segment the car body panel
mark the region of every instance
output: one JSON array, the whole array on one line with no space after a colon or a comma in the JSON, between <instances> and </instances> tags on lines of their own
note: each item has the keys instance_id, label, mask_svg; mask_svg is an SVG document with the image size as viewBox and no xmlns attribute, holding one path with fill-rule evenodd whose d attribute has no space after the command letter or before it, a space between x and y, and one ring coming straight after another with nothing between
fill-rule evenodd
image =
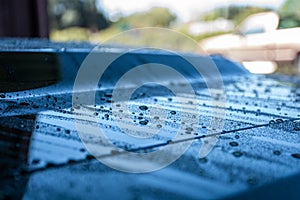
<instances>
[{"instance_id":1,"label":"car body panel","mask_svg":"<svg viewBox=\"0 0 300 200\"><path fill-rule=\"evenodd\" d=\"M61 79L52 85L41 87L38 83L36 88L31 87L26 90L10 91L0 93L0 118L1 166L0 197L7 198L40 199L156 199L160 198L175 199L233 199L259 197L281 198L288 197L294 199L299 198L300 148L300 100L299 79L295 77L281 76L259 76L250 74L238 64L219 56L211 57L218 69L223 80L226 97L226 104L213 104L204 80L181 62L178 62L178 57L156 51L144 51L131 54L122 62L116 63L115 68L109 71L106 87L97 89L96 98L97 115L93 111L85 115L79 115L74 112L75 107L72 102L74 80L81 65L94 46L81 44L50 43L43 41L18 41L20 45L10 44L10 40L2 40L2 46L7 46L5 52L30 52L43 53L42 47L48 47L45 51L54 53L58 57ZM154 137L151 142L164 147L170 143L169 136L181 126L190 128L193 115L201 115L197 129L189 131L183 131L183 135L193 142L189 149L177 160L167 167L149 173L128 173L119 171L103 164L90 153L82 141L74 124L76 120L88 127L101 127L109 134L118 136L119 145L125 145L131 141L124 141L124 134L113 121L129 124L141 117L150 121L144 134L153 129L157 130L156 122L150 111L154 109L160 106L157 115L165 119L161 134L169 137ZM113 103L121 104L125 102L111 102L113 89L109 81L116 82L121 75L122 67L136 66L154 61L164 64L172 63L180 68L191 82L196 94L196 99L187 91L185 86L181 84L169 74L164 74L164 78L181 92L177 96L157 86L140 88L129 102L135 104L133 117L126 117L123 112L119 112L114 116L111 110ZM212 151L205 157L199 157L199 150L205 142L200 136L214 137L219 134L219 139ZM218 117L221 111L225 111L224 126L222 130L215 130L210 122L213 114ZM101 53L108 56L113 52L127 52L124 48L103 47ZM134 160L120 158L119 166L130 166ZM129 127L129 133L135 133L137 127L143 126L137 122ZM107 151L107 159L120 156L116 151ZM190 121L182 125L180 118L183 114ZM207 56L191 55L201 62ZM170 154L162 155L162 160L179 150L174 148ZM201 112L195 113L192 104L197 104ZM139 105L148 105L148 111L139 109ZM157 159L146 164L155 165L161 161ZM148 150L158 150L152 146L148 146ZM93 118L97 118L99 123L94 123ZM146 74L152 76L150 69ZM223 102L217 96L217 102ZM143 144L137 148L144 149ZM89 109L96 108L92 104ZM201 66L207 69L207 64ZM88 141L93 144L94 139ZM278 189L278 185L285 187ZM215 108L218 112L212 113ZM174 115L169 112L176 111ZM85 134L89 133L87 127ZM82 91L82 95L88 94Z\"/></svg>"}]
</instances>

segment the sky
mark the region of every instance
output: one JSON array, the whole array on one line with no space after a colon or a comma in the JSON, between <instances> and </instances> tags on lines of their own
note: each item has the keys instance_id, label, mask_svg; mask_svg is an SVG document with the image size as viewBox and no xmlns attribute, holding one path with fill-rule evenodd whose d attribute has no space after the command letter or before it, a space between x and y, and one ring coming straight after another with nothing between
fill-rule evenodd
<instances>
[{"instance_id":1,"label":"sky","mask_svg":"<svg viewBox=\"0 0 300 200\"><path fill-rule=\"evenodd\" d=\"M206 11L212 10L214 8L224 5L226 6L230 3L237 3L245 5L267 6L277 9L285 0L98 0L102 5L104 9L107 13L109 17L113 18L115 16L119 14L126 15L124 16L131 14L135 12L143 11L147 10L152 7L157 6L167 7L168 8L177 15L180 21L187 21L191 20L202 13Z\"/></svg>"}]
</instances>

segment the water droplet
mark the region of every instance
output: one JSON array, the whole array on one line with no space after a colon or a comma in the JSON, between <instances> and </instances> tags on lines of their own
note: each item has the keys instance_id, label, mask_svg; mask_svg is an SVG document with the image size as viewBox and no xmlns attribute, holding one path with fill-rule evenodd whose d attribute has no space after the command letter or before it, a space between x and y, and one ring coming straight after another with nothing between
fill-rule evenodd
<instances>
[{"instance_id":1,"label":"water droplet","mask_svg":"<svg viewBox=\"0 0 300 200\"><path fill-rule=\"evenodd\" d=\"M138 123L142 125L147 125L149 121L147 120L143 120Z\"/></svg>"},{"instance_id":2,"label":"water droplet","mask_svg":"<svg viewBox=\"0 0 300 200\"><path fill-rule=\"evenodd\" d=\"M112 96L112 94L108 93L104 94L105 97L107 97L111 98Z\"/></svg>"},{"instance_id":3,"label":"water droplet","mask_svg":"<svg viewBox=\"0 0 300 200\"><path fill-rule=\"evenodd\" d=\"M86 154L86 159L89 160L95 159L94 158L94 156L90 154L88 154L87 156Z\"/></svg>"},{"instance_id":4,"label":"water droplet","mask_svg":"<svg viewBox=\"0 0 300 200\"><path fill-rule=\"evenodd\" d=\"M207 163L208 161L206 157L202 157L204 158L199 158L199 161L202 163Z\"/></svg>"},{"instance_id":5,"label":"water droplet","mask_svg":"<svg viewBox=\"0 0 300 200\"><path fill-rule=\"evenodd\" d=\"M21 102L20 105L23 106L29 106L30 104L26 102Z\"/></svg>"},{"instance_id":6,"label":"water droplet","mask_svg":"<svg viewBox=\"0 0 300 200\"><path fill-rule=\"evenodd\" d=\"M280 155L282 153L280 151L276 150L272 152L274 153L272 154L276 155Z\"/></svg>"},{"instance_id":7,"label":"water droplet","mask_svg":"<svg viewBox=\"0 0 300 200\"><path fill-rule=\"evenodd\" d=\"M160 118L158 116L154 116L154 119L157 120Z\"/></svg>"},{"instance_id":8,"label":"water droplet","mask_svg":"<svg viewBox=\"0 0 300 200\"><path fill-rule=\"evenodd\" d=\"M114 155L118 155L120 152L117 150L113 149L112 151L111 149L111 154Z\"/></svg>"},{"instance_id":9,"label":"water droplet","mask_svg":"<svg viewBox=\"0 0 300 200\"><path fill-rule=\"evenodd\" d=\"M46 168L53 167L55 166L55 164L50 162L46 164Z\"/></svg>"},{"instance_id":10,"label":"water droplet","mask_svg":"<svg viewBox=\"0 0 300 200\"><path fill-rule=\"evenodd\" d=\"M39 159L33 159L31 163L34 165L38 164L40 161Z\"/></svg>"},{"instance_id":11,"label":"water droplet","mask_svg":"<svg viewBox=\"0 0 300 200\"><path fill-rule=\"evenodd\" d=\"M65 130L66 135L67 134L70 134L70 130Z\"/></svg>"},{"instance_id":12,"label":"water droplet","mask_svg":"<svg viewBox=\"0 0 300 200\"><path fill-rule=\"evenodd\" d=\"M190 132L194 130L192 129L194 128L188 127L187 126L186 131Z\"/></svg>"},{"instance_id":13,"label":"water droplet","mask_svg":"<svg viewBox=\"0 0 300 200\"><path fill-rule=\"evenodd\" d=\"M68 164L72 164L77 162L76 161L72 159L69 159L68 162Z\"/></svg>"},{"instance_id":14,"label":"water droplet","mask_svg":"<svg viewBox=\"0 0 300 200\"><path fill-rule=\"evenodd\" d=\"M147 95L143 92L142 92L138 94L140 96L142 96L140 97Z\"/></svg>"},{"instance_id":15,"label":"water droplet","mask_svg":"<svg viewBox=\"0 0 300 200\"><path fill-rule=\"evenodd\" d=\"M285 122L281 119L276 119L276 122L279 123Z\"/></svg>"},{"instance_id":16,"label":"water droplet","mask_svg":"<svg viewBox=\"0 0 300 200\"><path fill-rule=\"evenodd\" d=\"M139 105L139 109L144 111L148 110L148 107L144 105L140 106Z\"/></svg>"},{"instance_id":17,"label":"water droplet","mask_svg":"<svg viewBox=\"0 0 300 200\"><path fill-rule=\"evenodd\" d=\"M229 142L230 146L235 147L239 145L238 143L233 141L234 142Z\"/></svg>"},{"instance_id":18,"label":"water droplet","mask_svg":"<svg viewBox=\"0 0 300 200\"><path fill-rule=\"evenodd\" d=\"M269 123L270 124L274 124L276 122L274 120L270 120Z\"/></svg>"},{"instance_id":19,"label":"water droplet","mask_svg":"<svg viewBox=\"0 0 300 200\"><path fill-rule=\"evenodd\" d=\"M300 131L300 123L298 122L299 123L294 122L293 127L294 130L296 131Z\"/></svg>"},{"instance_id":20,"label":"water droplet","mask_svg":"<svg viewBox=\"0 0 300 200\"><path fill-rule=\"evenodd\" d=\"M171 111L170 114L175 115L176 113L176 111Z\"/></svg>"},{"instance_id":21,"label":"water droplet","mask_svg":"<svg viewBox=\"0 0 300 200\"><path fill-rule=\"evenodd\" d=\"M155 127L159 128L162 128L162 125L159 124Z\"/></svg>"},{"instance_id":22,"label":"water droplet","mask_svg":"<svg viewBox=\"0 0 300 200\"><path fill-rule=\"evenodd\" d=\"M5 98L6 97L5 94L0 94L0 98Z\"/></svg>"},{"instance_id":23,"label":"water droplet","mask_svg":"<svg viewBox=\"0 0 300 200\"><path fill-rule=\"evenodd\" d=\"M243 153L239 151L236 151L232 153L235 157L240 157L244 154Z\"/></svg>"},{"instance_id":24,"label":"water droplet","mask_svg":"<svg viewBox=\"0 0 300 200\"><path fill-rule=\"evenodd\" d=\"M297 159L300 159L300 153L295 153L291 155L293 157Z\"/></svg>"},{"instance_id":25,"label":"water droplet","mask_svg":"<svg viewBox=\"0 0 300 200\"><path fill-rule=\"evenodd\" d=\"M74 109L80 109L80 106L78 105L74 105Z\"/></svg>"}]
</instances>

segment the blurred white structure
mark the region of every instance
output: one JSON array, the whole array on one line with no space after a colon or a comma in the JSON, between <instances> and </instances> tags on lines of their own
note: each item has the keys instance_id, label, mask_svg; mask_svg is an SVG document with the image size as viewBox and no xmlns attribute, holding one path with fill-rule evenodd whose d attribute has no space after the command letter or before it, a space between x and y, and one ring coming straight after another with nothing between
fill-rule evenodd
<instances>
[{"instance_id":1,"label":"blurred white structure","mask_svg":"<svg viewBox=\"0 0 300 200\"><path fill-rule=\"evenodd\" d=\"M194 35L198 35L207 33L220 32L225 32L230 31L234 29L234 25L230 20L226 20L226 19L221 18L214 21L204 22L195 22L190 24L188 29L190 34Z\"/></svg>"},{"instance_id":2,"label":"blurred white structure","mask_svg":"<svg viewBox=\"0 0 300 200\"><path fill-rule=\"evenodd\" d=\"M227 34L203 40L200 45L208 54L219 54L237 61L246 63L246 67L253 66L253 61L256 61L256 71L260 68L268 69L268 73L274 69L273 64L265 64L268 62L272 62L278 64L295 64L300 74L300 27L278 29L280 20L278 14L274 12L265 12L263 13L254 14L245 19L245 21L231 34ZM263 70L259 69L259 74Z\"/></svg>"},{"instance_id":3,"label":"blurred white structure","mask_svg":"<svg viewBox=\"0 0 300 200\"><path fill-rule=\"evenodd\" d=\"M274 73L277 69L278 67L276 63L275 62L265 61L253 61L249 62L242 62L243 66L252 73L259 74L269 74Z\"/></svg>"}]
</instances>

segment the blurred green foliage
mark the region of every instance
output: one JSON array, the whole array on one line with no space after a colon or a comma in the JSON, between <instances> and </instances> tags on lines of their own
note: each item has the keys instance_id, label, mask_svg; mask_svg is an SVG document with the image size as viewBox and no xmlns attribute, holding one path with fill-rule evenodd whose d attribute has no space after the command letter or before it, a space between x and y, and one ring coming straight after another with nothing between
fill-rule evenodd
<instances>
[{"instance_id":1,"label":"blurred green foliage","mask_svg":"<svg viewBox=\"0 0 300 200\"><path fill-rule=\"evenodd\" d=\"M51 40L58 41L89 41L90 39L91 32L88 29L80 27L71 27L69 28L68 28L60 30L53 30L50 32L50 36Z\"/></svg>"},{"instance_id":2,"label":"blurred green foliage","mask_svg":"<svg viewBox=\"0 0 300 200\"><path fill-rule=\"evenodd\" d=\"M286 28L300 27L300 11L299 13L300 7L300 1L298 0L286 0L283 4L279 10L280 18L279 28L281 29Z\"/></svg>"},{"instance_id":3,"label":"blurred green foliage","mask_svg":"<svg viewBox=\"0 0 300 200\"><path fill-rule=\"evenodd\" d=\"M279 10L280 15L283 17L292 17L300 19L300 1L298 0L286 0L283 4L281 8Z\"/></svg>"},{"instance_id":4,"label":"blurred green foliage","mask_svg":"<svg viewBox=\"0 0 300 200\"><path fill-rule=\"evenodd\" d=\"M236 26L237 25L240 24L245 18L252 14L269 11L272 9L266 8L257 7L251 6L227 6L225 7L221 7L209 12L201 17L201 20L206 21L211 21L215 20L219 18L223 18L225 19L232 20Z\"/></svg>"},{"instance_id":5,"label":"blurred green foliage","mask_svg":"<svg viewBox=\"0 0 300 200\"><path fill-rule=\"evenodd\" d=\"M113 26L124 27L138 28L145 27L169 27L172 22L176 19L176 15L172 14L167 8L157 7L155 7L145 12L136 13L129 16L120 18Z\"/></svg>"},{"instance_id":6,"label":"blurred green foliage","mask_svg":"<svg viewBox=\"0 0 300 200\"><path fill-rule=\"evenodd\" d=\"M50 35L51 39L56 40L62 41L69 40L90 40L95 41L102 42L114 36L114 35L124 31L129 30L133 28L154 27L169 27L176 20L176 16L172 13L166 8L155 7L147 11L136 13L126 17L122 17L115 22L110 24L109 28L104 29L98 33L92 33L87 30L80 28L80 26L76 25L71 28L64 29L59 31L59 28L53 29ZM70 18L73 18L73 22L75 19L74 14L65 12L64 15L64 21L72 21ZM54 2L55 1L61 1L59 0L50 0ZM65 0L63 1L69 1Z\"/></svg>"},{"instance_id":7,"label":"blurred green foliage","mask_svg":"<svg viewBox=\"0 0 300 200\"><path fill-rule=\"evenodd\" d=\"M76 26L80 27L89 28L95 31L100 29L107 28L109 24L109 22L101 11L97 9L96 4L96 0L48 0L48 10L50 21L50 29L59 30L67 28Z\"/></svg>"},{"instance_id":8,"label":"blurred green foliage","mask_svg":"<svg viewBox=\"0 0 300 200\"><path fill-rule=\"evenodd\" d=\"M54 40L64 41L69 40L85 40L99 43L100 42L104 42L113 38L120 33L134 28L155 27L160 27L169 28L182 33L198 42L206 38L223 34L228 32L217 32L198 35L196 36L189 33L189 27L188 23L180 24L175 25L176 19L176 15L166 8L155 7L147 11L132 14L132 15L120 17L117 21L111 23L109 27L98 32L93 32L88 29L78 27L74 27L61 30L53 30L50 37ZM160 35L155 33L155 32L139 34L138 29L135 34L131 36L125 34L127 37L118 37L118 41L113 42L124 44L133 44L145 46L149 45L156 46L163 42L165 47L169 45L170 49L181 50L187 50L190 48L188 43L186 43L178 38L174 37L175 34L170 35ZM255 7L228 6L224 7L218 8L204 15L199 21L208 21L217 19L221 17L231 20L236 24L238 24L248 16L254 13L266 11L270 9ZM74 14L66 12L63 19L66 21L70 20ZM70 0L50 0L53 1L72 1ZM96 0L84 0L87 1L91 1L90 4Z\"/></svg>"},{"instance_id":9,"label":"blurred green foliage","mask_svg":"<svg viewBox=\"0 0 300 200\"><path fill-rule=\"evenodd\" d=\"M93 40L102 42L107 40L119 33L135 28L156 27L160 27L169 28L176 19L176 15L170 12L167 8L155 7L147 11L137 13L124 17L122 17L115 22L111 24L112 25L108 28L99 32L99 34L95 35L93 35ZM146 38L144 38L144 42L145 42L149 39L147 35L142 36ZM125 39L124 42L126 41Z\"/></svg>"}]
</instances>

